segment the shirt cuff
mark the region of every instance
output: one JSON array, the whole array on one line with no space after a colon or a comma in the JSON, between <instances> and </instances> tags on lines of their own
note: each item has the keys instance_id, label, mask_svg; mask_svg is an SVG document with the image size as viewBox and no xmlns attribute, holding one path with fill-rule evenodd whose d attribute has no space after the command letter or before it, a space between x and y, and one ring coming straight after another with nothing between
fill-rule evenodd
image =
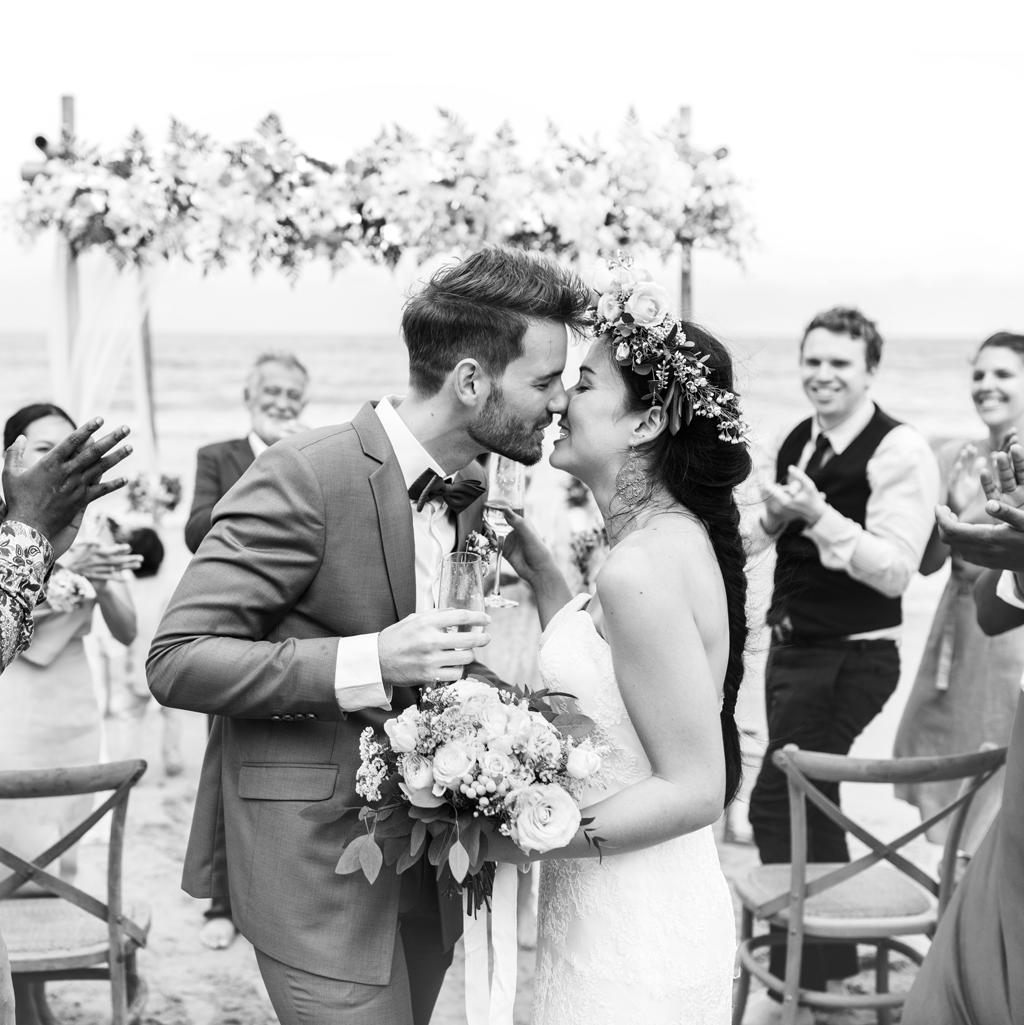
<instances>
[{"instance_id":1,"label":"shirt cuff","mask_svg":"<svg viewBox=\"0 0 1024 1025\"><path fill-rule=\"evenodd\" d=\"M378 649L378 633L339 638L334 685L337 703L342 711L349 712L369 708L378 708L391 711L391 689L383 684Z\"/></svg>"},{"instance_id":2,"label":"shirt cuff","mask_svg":"<svg viewBox=\"0 0 1024 1025\"><path fill-rule=\"evenodd\" d=\"M845 517L834 508L827 505L824 511L815 524L804 529L803 534L812 540L821 548L833 550L851 542L855 543L861 529L859 525Z\"/></svg>"},{"instance_id":3,"label":"shirt cuff","mask_svg":"<svg viewBox=\"0 0 1024 1025\"><path fill-rule=\"evenodd\" d=\"M1017 587L1015 575L1012 571L1006 570L1001 573L996 588L996 596L1006 604L1019 609L1024 609L1024 598Z\"/></svg>"}]
</instances>

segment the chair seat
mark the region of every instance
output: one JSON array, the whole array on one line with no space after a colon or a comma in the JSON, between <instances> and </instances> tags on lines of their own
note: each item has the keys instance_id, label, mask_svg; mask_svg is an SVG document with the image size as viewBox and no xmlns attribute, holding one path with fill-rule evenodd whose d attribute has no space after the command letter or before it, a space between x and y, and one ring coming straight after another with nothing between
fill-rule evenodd
<instances>
[{"instance_id":1,"label":"chair seat","mask_svg":"<svg viewBox=\"0 0 1024 1025\"><path fill-rule=\"evenodd\" d=\"M3 899L0 903L0 933L7 944L12 973L83 967L107 962L109 949L109 936L106 922L64 900L51 897ZM124 903L124 916L133 921L145 935L151 923L149 909L145 903ZM125 947L129 950L136 945L127 937Z\"/></svg>"},{"instance_id":2,"label":"chair seat","mask_svg":"<svg viewBox=\"0 0 1024 1025\"><path fill-rule=\"evenodd\" d=\"M888 863L879 863L805 901L804 916L805 932L826 937L850 938L922 933L932 929L937 919L938 902L934 895ZM754 866L746 875L735 880L734 886L744 905L752 910L790 890L790 864ZM815 880L842 866L832 863L816 863L807 865L807 881ZM769 918L775 924L788 924L789 910L784 909Z\"/></svg>"}]
</instances>

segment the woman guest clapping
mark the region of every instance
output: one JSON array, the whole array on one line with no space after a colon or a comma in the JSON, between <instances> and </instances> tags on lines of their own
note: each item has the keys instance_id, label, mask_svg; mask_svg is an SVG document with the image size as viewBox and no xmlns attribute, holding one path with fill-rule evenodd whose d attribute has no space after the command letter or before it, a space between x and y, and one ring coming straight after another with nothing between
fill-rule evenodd
<instances>
[{"instance_id":1,"label":"woman guest clapping","mask_svg":"<svg viewBox=\"0 0 1024 1025\"><path fill-rule=\"evenodd\" d=\"M982 743L1006 744L1010 735L1024 663L1024 630L1016 629L997 637L985 637L976 622L972 588L982 570L952 552L950 578L939 601L920 666L897 733L894 752L896 756L938 755L977 750ZM1000 332L983 341L972 362L971 393L976 412L987 429L987 437L977 441L957 440L946 443L938 454L946 490L943 500L963 522L990 523L978 474L991 453L1007 446L1015 436L1024 437L1024 335ZM997 808L1003 779L999 774L974 803L961 845L965 855L973 854ZM925 818L953 798L956 783L897 787L897 795L920 809ZM923 559L921 573L937 572L950 556L950 549L934 534ZM935 843L943 842L945 833L928 836Z\"/></svg>"}]
</instances>

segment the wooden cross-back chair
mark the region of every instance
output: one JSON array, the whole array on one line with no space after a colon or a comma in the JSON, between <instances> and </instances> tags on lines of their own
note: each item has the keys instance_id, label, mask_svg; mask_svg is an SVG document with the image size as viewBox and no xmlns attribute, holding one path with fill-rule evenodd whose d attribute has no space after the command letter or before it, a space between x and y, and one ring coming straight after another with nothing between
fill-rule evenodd
<instances>
[{"instance_id":1,"label":"wooden cross-back chair","mask_svg":"<svg viewBox=\"0 0 1024 1025\"><path fill-rule=\"evenodd\" d=\"M895 936L931 935L952 894L959 840L974 794L1005 763L1005 747L958 755L873 760L805 751L789 745L775 752L772 759L787 776L789 793L792 863L756 866L733 883L743 907L738 955L739 973L734 1004L734 1025L741 1023L753 975L782 998L782 1025L794 1025L800 1004L821 1010L875 1009L879 1025L890 1025L891 1010L902 1005L905 994L889 992L889 951L895 951L920 966L924 955ZM880 838L847 815L815 786L815 782L921 783L962 780L957 796L932 816L891 841ZM875 946L875 993L840 993L802 989L799 984L804 938L816 942L852 942ZM807 801L865 845L868 852L848 863L807 863ZM939 822L949 819L949 828L937 879L927 873L901 853L901 849ZM787 943L785 978L774 975L754 956L759 949ZM754 920L767 922L784 930L754 937Z\"/></svg>"},{"instance_id":2,"label":"wooden cross-back chair","mask_svg":"<svg viewBox=\"0 0 1024 1025\"><path fill-rule=\"evenodd\" d=\"M126 904L123 895L123 859L126 811L130 791L146 770L146 761L134 760L103 764L36 770L0 771L0 800L59 797L110 792L86 817L31 861L0 845L0 863L13 872L0 885L0 931L7 945L14 981L32 986L36 1004L46 1011L44 986L47 980L94 979L110 980L113 1025L122 1025L139 1020L147 990L136 969L136 950L145 945L149 926L149 912L144 904ZM83 838L93 826L109 813L110 817L105 902L60 878L47 869ZM16 896L19 890L30 882L44 894Z\"/></svg>"}]
</instances>

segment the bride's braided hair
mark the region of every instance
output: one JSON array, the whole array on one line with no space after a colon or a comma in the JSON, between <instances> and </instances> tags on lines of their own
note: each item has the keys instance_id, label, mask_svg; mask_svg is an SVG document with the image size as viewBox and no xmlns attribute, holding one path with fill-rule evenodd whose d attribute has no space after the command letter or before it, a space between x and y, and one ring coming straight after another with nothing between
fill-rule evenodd
<instances>
[{"instance_id":1,"label":"bride's braided hair","mask_svg":"<svg viewBox=\"0 0 1024 1025\"><path fill-rule=\"evenodd\" d=\"M742 774L739 731L735 719L736 700L744 671L744 656L747 638L745 552L740 533L740 516L733 491L751 474L751 460L746 443L721 439L716 421L696 415L675 434L666 430L641 451L652 475L671 495L705 525L720 568L726 592L730 642L720 715L726 768L725 805L736 796ZM708 358L706 365L710 382L720 388L733 391L732 362L726 349L717 339L693 323L682 321L682 330ZM617 363L637 411L650 406L648 379Z\"/></svg>"}]
</instances>

